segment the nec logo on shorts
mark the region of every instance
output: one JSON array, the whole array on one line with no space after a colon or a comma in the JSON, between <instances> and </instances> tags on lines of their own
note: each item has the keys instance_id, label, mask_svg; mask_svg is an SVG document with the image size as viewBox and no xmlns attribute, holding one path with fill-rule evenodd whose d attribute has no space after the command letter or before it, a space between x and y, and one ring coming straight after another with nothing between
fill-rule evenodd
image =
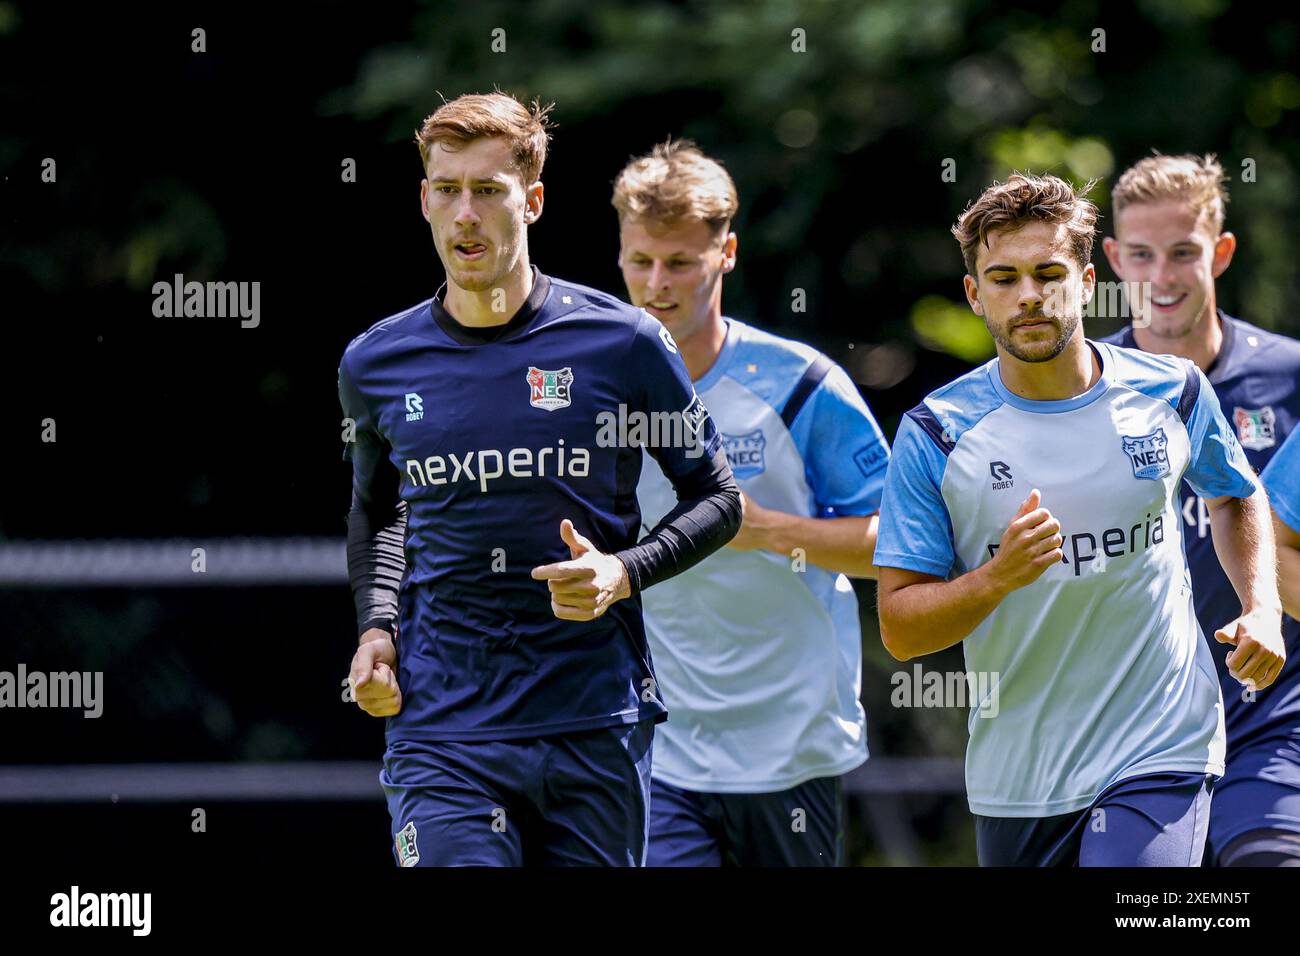
<instances>
[{"instance_id":1,"label":"nec logo on shorts","mask_svg":"<svg viewBox=\"0 0 1300 956\"><path fill-rule=\"evenodd\" d=\"M571 390L574 378L571 367L554 370L546 370L529 366L526 379L530 389L530 405L548 411L553 411L571 405Z\"/></svg>"},{"instance_id":2,"label":"nec logo on shorts","mask_svg":"<svg viewBox=\"0 0 1300 956\"><path fill-rule=\"evenodd\" d=\"M1163 428L1149 434L1135 437L1121 436L1123 449L1130 459L1135 479L1157 480L1169 475L1171 470L1168 454L1168 441Z\"/></svg>"},{"instance_id":3,"label":"nec logo on shorts","mask_svg":"<svg viewBox=\"0 0 1300 956\"><path fill-rule=\"evenodd\" d=\"M417 831L413 822L409 822L395 837L395 845L400 867L404 868L417 866L420 858L417 842Z\"/></svg>"},{"instance_id":4,"label":"nec logo on shorts","mask_svg":"<svg viewBox=\"0 0 1300 956\"><path fill-rule=\"evenodd\" d=\"M765 469L764 451L765 447L765 438L761 429L743 435L735 436L722 434L727 459L736 479L748 479L761 474Z\"/></svg>"},{"instance_id":5,"label":"nec logo on shorts","mask_svg":"<svg viewBox=\"0 0 1300 956\"><path fill-rule=\"evenodd\" d=\"M992 490L1003 490L1010 489L1014 484L1014 479L1009 465L1002 461L990 461L989 466Z\"/></svg>"}]
</instances>

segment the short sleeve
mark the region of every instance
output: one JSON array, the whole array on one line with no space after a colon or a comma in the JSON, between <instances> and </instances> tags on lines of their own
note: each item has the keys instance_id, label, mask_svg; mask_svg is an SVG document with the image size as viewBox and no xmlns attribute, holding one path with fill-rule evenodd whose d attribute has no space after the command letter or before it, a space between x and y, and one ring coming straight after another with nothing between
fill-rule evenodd
<instances>
[{"instance_id":1,"label":"short sleeve","mask_svg":"<svg viewBox=\"0 0 1300 956\"><path fill-rule=\"evenodd\" d=\"M833 366L793 422L791 432L804 459L807 477L820 517L871 515L880 510L890 452L887 442L856 386L841 367Z\"/></svg>"},{"instance_id":2,"label":"short sleeve","mask_svg":"<svg viewBox=\"0 0 1300 956\"><path fill-rule=\"evenodd\" d=\"M628 373L632 388L631 410L644 413L652 424L648 432L659 440L647 441L646 449L670 479L684 476L709 463L721 447L721 439L705 405L697 394L687 369L669 332L657 319L642 310L630 352Z\"/></svg>"},{"instance_id":3,"label":"short sleeve","mask_svg":"<svg viewBox=\"0 0 1300 956\"><path fill-rule=\"evenodd\" d=\"M910 570L946 579L951 573L956 557L950 516L940 488L948 456L909 414L904 417L897 433L885 480L874 565Z\"/></svg>"},{"instance_id":4,"label":"short sleeve","mask_svg":"<svg viewBox=\"0 0 1300 956\"><path fill-rule=\"evenodd\" d=\"M1264 468L1261 478L1275 513L1291 529L1300 534L1300 429L1295 429Z\"/></svg>"},{"instance_id":5,"label":"short sleeve","mask_svg":"<svg viewBox=\"0 0 1300 956\"><path fill-rule=\"evenodd\" d=\"M1193 490L1203 498L1227 496L1242 498L1249 497L1258 487L1256 477L1233 430L1224 417L1214 390L1203 372L1188 363L1190 368L1186 388L1197 391L1186 423L1191 445L1189 465L1184 477ZM1184 392L1184 401L1193 398Z\"/></svg>"},{"instance_id":6,"label":"short sleeve","mask_svg":"<svg viewBox=\"0 0 1300 956\"><path fill-rule=\"evenodd\" d=\"M364 505L389 503L376 501L376 497L393 498L383 469L388 457L388 444L378 429L369 407L357 387L348 367L348 357L346 352L339 367L339 398L345 421L345 427L350 423L352 440L344 440L343 458L353 463L353 488L359 499ZM382 489L382 495L375 494Z\"/></svg>"}]
</instances>

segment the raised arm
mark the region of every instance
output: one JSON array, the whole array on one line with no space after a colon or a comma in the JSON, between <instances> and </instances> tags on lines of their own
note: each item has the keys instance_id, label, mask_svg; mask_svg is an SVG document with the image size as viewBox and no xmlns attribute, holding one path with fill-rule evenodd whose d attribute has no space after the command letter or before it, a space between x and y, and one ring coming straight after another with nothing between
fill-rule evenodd
<instances>
[{"instance_id":1,"label":"raised arm","mask_svg":"<svg viewBox=\"0 0 1300 956\"><path fill-rule=\"evenodd\" d=\"M1062 561L1060 526L1047 509L1040 507L1040 492L1034 488L1004 532L995 556L984 564L949 581L930 574L893 567L881 567L878 596L882 640L887 650L900 661L941 650L964 640L1012 591L1030 584L1055 563Z\"/></svg>"}]
</instances>

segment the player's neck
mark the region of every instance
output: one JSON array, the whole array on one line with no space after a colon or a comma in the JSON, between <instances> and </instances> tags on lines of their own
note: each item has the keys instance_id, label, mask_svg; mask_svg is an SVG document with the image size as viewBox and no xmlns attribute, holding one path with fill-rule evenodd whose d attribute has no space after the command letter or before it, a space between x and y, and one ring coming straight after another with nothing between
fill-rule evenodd
<instances>
[{"instance_id":1,"label":"player's neck","mask_svg":"<svg viewBox=\"0 0 1300 956\"><path fill-rule=\"evenodd\" d=\"M1095 384L1101 373L1101 367L1081 331L1077 331L1064 350L1054 358L1043 362L1023 362L999 350L999 372L1003 385L1013 394L1031 401L1056 401L1069 399L1084 393Z\"/></svg>"},{"instance_id":2,"label":"player's neck","mask_svg":"<svg viewBox=\"0 0 1300 956\"><path fill-rule=\"evenodd\" d=\"M506 324L518 312L532 291L533 275L526 253L496 287L483 290L466 290L457 285L449 276L442 306L461 325L474 328L484 328Z\"/></svg>"},{"instance_id":3,"label":"player's neck","mask_svg":"<svg viewBox=\"0 0 1300 956\"><path fill-rule=\"evenodd\" d=\"M1175 355L1192 360L1203 372L1208 370L1218 357L1223 345L1224 335L1217 313L1215 299L1212 293L1207 300L1203 316L1186 335L1177 337L1164 337L1154 334L1150 326L1140 327L1134 326L1133 335L1136 344L1142 351Z\"/></svg>"},{"instance_id":4,"label":"player's neck","mask_svg":"<svg viewBox=\"0 0 1300 956\"><path fill-rule=\"evenodd\" d=\"M709 372L717 361L726 339L726 327L719 310L700 330L678 343L679 350L692 381L697 381Z\"/></svg>"}]
</instances>

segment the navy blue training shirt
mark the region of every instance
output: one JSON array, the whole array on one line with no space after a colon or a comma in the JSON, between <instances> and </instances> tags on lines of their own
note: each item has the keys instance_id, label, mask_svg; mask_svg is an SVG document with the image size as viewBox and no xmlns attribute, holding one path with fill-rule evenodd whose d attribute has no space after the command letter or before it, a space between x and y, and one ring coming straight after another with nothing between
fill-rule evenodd
<instances>
[{"instance_id":1,"label":"navy blue training shirt","mask_svg":"<svg viewBox=\"0 0 1300 956\"><path fill-rule=\"evenodd\" d=\"M1185 546L1191 572L1196 613L1217 664L1224 702L1229 764L1233 752L1269 735L1300 733L1300 623L1284 615L1283 630L1288 656L1282 672L1273 684L1250 699L1245 687L1229 674L1224 658L1234 647L1214 640L1214 632L1241 614L1241 602L1219 561L1211 538L1209 513L1205 504L1184 481L1181 491ZM1222 349L1206 374L1217 395L1225 417L1233 425L1248 460L1258 474L1300 420L1300 342L1260 328L1218 311L1223 333ZM1103 340L1129 348L1137 348L1130 325Z\"/></svg>"},{"instance_id":2,"label":"navy blue training shirt","mask_svg":"<svg viewBox=\"0 0 1300 956\"><path fill-rule=\"evenodd\" d=\"M402 711L387 721L388 741L505 739L571 732L664 717L643 626L638 586L655 581L647 562L628 561L647 548L636 543L641 520L635 493L643 459L642 444L608 441L610 419L676 413L697 438L645 446L677 488L718 487L717 470L735 494L718 436L669 334L653 316L598 291L534 272L534 287L525 305L506 325L476 330L459 325L442 307L440 295L376 324L348 345L338 371L343 412L356 422L356 437L344 451L353 463L354 499L381 515L405 511L405 562L396 619ZM571 557L558 529L566 517L604 553L624 552L634 597L617 602L593 622L564 621L553 616L547 582L532 580L531 568ZM691 534L670 534L666 550L691 561ZM719 547L739 524L739 495L734 521ZM686 521L693 530L709 522Z\"/></svg>"}]
</instances>

